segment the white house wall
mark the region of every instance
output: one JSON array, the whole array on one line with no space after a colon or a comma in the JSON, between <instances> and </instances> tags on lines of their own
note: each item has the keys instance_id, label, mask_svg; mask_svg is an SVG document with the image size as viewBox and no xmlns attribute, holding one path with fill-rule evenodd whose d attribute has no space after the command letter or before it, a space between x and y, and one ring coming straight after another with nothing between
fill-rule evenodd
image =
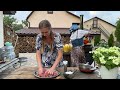
<instances>
[{"instance_id":1,"label":"white house wall","mask_svg":"<svg viewBox=\"0 0 120 90\"><path fill-rule=\"evenodd\" d=\"M52 26L52 27L57 28L70 28L73 22L74 23L80 23L80 19L70 14L65 11L53 11L53 14L47 14L47 11L34 11L31 16L30 16L28 20L30 23L30 27L38 27L40 21L44 20L45 19L49 20Z\"/></svg>"},{"instance_id":2,"label":"white house wall","mask_svg":"<svg viewBox=\"0 0 120 90\"><path fill-rule=\"evenodd\" d=\"M99 20L98 21L98 26L100 22L101 25L102 23L102 25L110 34L115 32L115 29L117 29L113 26L103 21Z\"/></svg>"},{"instance_id":3,"label":"white house wall","mask_svg":"<svg viewBox=\"0 0 120 90\"><path fill-rule=\"evenodd\" d=\"M113 33L114 34L116 27L113 26L99 19L98 20L98 25L101 24L110 34ZM93 23L93 19L90 20L86 22L84 22L84 28L89 29L90 29ZM107 41L109 40L104 36L105 35L101 33L101 39L105 39ZM100 29L95 28L97 29L93 29L91 30L95 30L95 31Z\"/></svg>"},{"instance_id":4,"label":"white house wall","mask_svg":"<svg viewBox=\"0 0 120 90\"><path fill-rule=\"evenodd\" d=\"M3 11L0 11L0 48L4 46L4 40L3 27Z\"/></svg>"},{"instance_id":5,"label":"white house wall","mask_svg":"<svg viewBox=\"0 0 120 90\"><path fill-rule=\"evenodd\" d=\"M85 27L83 28L90 29L92 27L93 21L94 20L90 20L86 22L84 22L83 26Z\"/></svg>"}]
</instances>

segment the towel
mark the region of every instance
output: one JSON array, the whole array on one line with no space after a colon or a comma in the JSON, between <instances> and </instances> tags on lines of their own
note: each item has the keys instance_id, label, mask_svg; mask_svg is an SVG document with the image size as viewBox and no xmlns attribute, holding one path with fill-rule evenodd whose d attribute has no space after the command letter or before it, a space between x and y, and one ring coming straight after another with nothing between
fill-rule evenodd
<instances>
[{"instance_id":1,"label":"towel","mask_svg":"<svg viewBox=\"0 0 120 90\"><path fill-rule=\"evenodd\" d=\"M89 33L89 31L83 30L76 30L74 33L73 31L70 37L71 42L73 40L82 38L84 36Z\"/></svg>"}]
</instances>

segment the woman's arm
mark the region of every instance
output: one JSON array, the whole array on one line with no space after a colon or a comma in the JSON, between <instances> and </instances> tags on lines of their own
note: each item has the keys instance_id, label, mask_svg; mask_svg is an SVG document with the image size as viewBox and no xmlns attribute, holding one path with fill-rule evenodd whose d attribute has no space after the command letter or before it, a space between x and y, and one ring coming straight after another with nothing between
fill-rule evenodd
<instances>
[{"instance_id":1,"label":"woman's arm","mask_svg":"<svg viewBox=\"0 0 120 90\"><path fill-rule=\"evenodd\" d=\"M42 76L43 70L41 57L41 54L39 50L37 50L36 53L36 57L38 65L38 72L40 76Z\"/></svg>"},{"instance_id":2,"label":"woman's arm","mask_svg":"<svg viewBox=\"0 0 120 90\"><path fill-rule=\"evenodd\" d=\"M63 49L59 49L58 51L58 55L52 67L50 68L55 69L59 63L62 59L63 55Z\"/></svg>"},{"instance_id":3,"label":"woman's arm","mask_svg":"<svg viewBox=\"0 0 120 90\"><path fill-rule=\"evenodd\" d=\"M40 76L43 72L42 64L41 55L40 49L41 47L41 38L42 40L41 35L38 35L36 39L36 58L38 66L38 71Z\"/></svg>"},{"instance_id":4,"label":"woman's arm","mask_svg":"<svg viewBox=\"0 0 120 90\"><path fill-rule=\"evenodd\" d=\"M46 73L49 74L53 74L55 69L60 61L62 60L63 53L62 49L59 49L58 51L58 55L52 67L45 72L46 75Z\"/></svg>"},{"instance_id":5,"label":"woman's arm","mask_svg":"<svg viewBox=\"0 0 120 90\"><path fill-rule=\"evenodd\" d=\"M56 49L57 47L58 55L57 54L56 59L52 67L46 71L46 73L53 74L54 71L57 66L62 59L63 55L63 44L62 43L60 34L57 34L57 37L55 37Z\"/></svg>"},{"instance_id":6,"label":"woman's arm","mask_svg":"<svg viewBox=\"0 0 120 90\"><path fill-rule=\"evenodd\" d=\"M42 64L41 61L42 63L41 56L40 50L36 50L36 57L38 65L38 68L42 68Z\"/></svg>"}]
</instances>

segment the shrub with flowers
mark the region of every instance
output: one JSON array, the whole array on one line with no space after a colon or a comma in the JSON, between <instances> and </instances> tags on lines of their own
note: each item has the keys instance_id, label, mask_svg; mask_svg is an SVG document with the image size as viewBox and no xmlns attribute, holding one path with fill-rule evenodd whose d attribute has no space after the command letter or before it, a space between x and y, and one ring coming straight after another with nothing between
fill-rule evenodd
<instances>
[{"instance_id":1,"label":"shrub with flowers","mask_svg":"<svg viewBox=\"0 0 120 90\"><path fill-rule=\"evenodd\" d=\"M112 68L119 67L120 65L120 48L115 46L107 48L103 47L100 47L95 50L92 51L93 55L93 59L95 60L97 64L104 66L109 70L110 69L114 69Z\"/></svg>"}]
</instances>

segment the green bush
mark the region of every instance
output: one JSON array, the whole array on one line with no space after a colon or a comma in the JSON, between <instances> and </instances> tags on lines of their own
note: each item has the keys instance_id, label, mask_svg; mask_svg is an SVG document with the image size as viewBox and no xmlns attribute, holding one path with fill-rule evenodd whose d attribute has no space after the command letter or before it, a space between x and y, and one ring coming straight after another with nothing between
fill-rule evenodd
<instances>
[{"instance_id":1,"label":"green bush","mask_svg":"<svg viewBox=\"0 0 120 90\"><path fill-rule=\"evenodd\" d=\"M96 35L94 41L94 42L95 47L98 43L99 45L100 39L100 35Z\"/></svg>"},{"instance_id":2,"label":"green bush","mask_svg":"<svg viewBox=\"0 0 120 90\"><path fill-rule=\"evenodd\" d=\"M115 32L115 36L117 40L117 42L120 42L120 19L115 23L117 24Z\"/></svg>"},{"instance_id":3,"label":"green bush","mask_svg":"<svg viewBox=\"0 0 120 90\"><path fill-rule=\"evenodd\" d=\"M114 38L113 34L110 34L110 36L108 40L108 45L109 47L113 47L114 45Z\"/></svg>"}]
</instances>

